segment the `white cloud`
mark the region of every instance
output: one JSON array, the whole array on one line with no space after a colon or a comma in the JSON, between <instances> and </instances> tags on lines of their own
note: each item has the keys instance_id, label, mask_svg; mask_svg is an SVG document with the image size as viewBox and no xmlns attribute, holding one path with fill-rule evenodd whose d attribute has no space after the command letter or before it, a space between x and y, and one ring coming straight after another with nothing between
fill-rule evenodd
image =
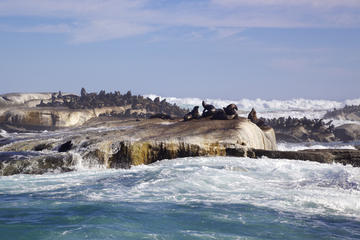
<instances>
[{"instance_id":1,"label":"white cloud","mask_svg":"<svg viewBox=\"0 0 360 240\"><path fill-rule=\"evenodd\" d=\"M158 1L152 0L16 0L0 0L0 16L9 16L13 17L24 16L37 16L44 21L39 26L38 22L33 26L7 26L14 31L31 31L35 32L64 33L69 34L73 42L85 42L100 41L150 33L155 32L160 35L163 29L186 27L189 33L196 37L196 27L217 32L216 36L225 38L235 35L245 28L258 27L290 28L309 27L360 27L359 9L360 5L360 0L250 0L211 0L207 2L195 3L191 1L183 1L175 3L168 0L169 5L161 5ZM47 19L56 19L56 24L52 23ZM341 11L336 10L342 7Z\"/></svg>"},{"instance_id":2,"label":"white cloud","mask_svg":"<svg viewBox=\"0 0 360 240\"><path fill-rule=\"evenodd\" d=\"M74 30L73 38L72 42L78 43L84 42L88 42L101 41L120 38L126 37L143 34L150 32L154 30L154 28L144 25L139 25L121 21L105 20L97 20L91 22L87 25Z\"/></svg>"}]
</instances>

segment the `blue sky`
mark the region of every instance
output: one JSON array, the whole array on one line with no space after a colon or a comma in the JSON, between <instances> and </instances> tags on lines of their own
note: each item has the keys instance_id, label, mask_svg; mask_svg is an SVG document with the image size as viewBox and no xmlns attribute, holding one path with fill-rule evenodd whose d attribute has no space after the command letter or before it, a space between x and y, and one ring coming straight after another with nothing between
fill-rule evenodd
<instances>
[{"instance_id":1,"label":"blue sky","mask_svg":"<svg viewBox=\"0 0 360 240\"><path fill-rule=\"evenodd\" d=\"M239 99L245 98L282 99L302 98L343 100L360 97L360 0L171 0L0 0L0 93L53 91L78 92L83 85L90 91L98 91L102 89L109 91L119 90L123 92L128 90L140 94L152 93L165 96Z\"/></svg>"}]
</instances>

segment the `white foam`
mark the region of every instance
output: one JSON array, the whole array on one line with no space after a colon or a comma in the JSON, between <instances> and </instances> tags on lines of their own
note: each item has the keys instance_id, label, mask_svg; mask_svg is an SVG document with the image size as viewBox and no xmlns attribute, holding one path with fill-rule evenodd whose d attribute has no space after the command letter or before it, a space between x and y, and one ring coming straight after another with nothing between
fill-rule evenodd
<instances>
[{"instance_id":1,"label":"white foam","mask_svg":"<svg viewBox=\"0 0 360 240\"><path fill-rule=\"evenodd\" d=\"M8 132L2 129L0 129L0 136L5 137L9 137L9 136Z\"/></svg>"},{"instance_id":2,"label":"white foam","mask_svg":"<svg viewBox=\"0 0 360 240\"><path fill-rule=\"evenodd\" d=\"M218 157L198 158L190 158L161 161L151 165L134 167L129 170L87 170L62 174L52 174L37 176L31 176L19 175L7 177L1 177L0 188L5 193L18 193L37 194L51 198L62 199L74 198L95 201L104 201L159 202L173 202L179 204L185 204L197 202L207 204L247 204L303 214L317 214L349 216L360 220L360 168L335 164L323 164L312 162L285 160Z\"/></svg>"},{"instance_id":3,"label":"white foam","mask_svg":"<svg viewBox=\"0 0 360 240\"><path fill-rule=\"evenodd\" d=\"M264 100L259 98L255 99L226 100L222 99L211 99L189 98L163 97L153 94L149 94L144 96L153 99L157 97L161 99L165 99L169 102L174 104L175 102L178 106L189 107L191 108L196 105L202 106L201 105L202 100L205 100L207 103L212 104L218 108L223 107L231 103L235 103L239 109L249 111L253 107L258 111L280 111L278 110L287 111L295 110L299 111L320 110L330 110L334 108L340 108L346 105L360 105L360 99L351 99L343 101L321 100L304 99L302 98L287 100Z\"/></svg>"},{"instance_id":4,"label":"white foam","mask_svg":"<svg viewBox=\"0 0 360 240\"><path fill-rule=\"evenodd\" d=\"M332 143L314 143L316 144L310 143L279 143L277 144L278 150L283 151L296 151L310 149L349 149L353 150L357 149L352 145L336 142Z\"/></svg>"}]
</instances>

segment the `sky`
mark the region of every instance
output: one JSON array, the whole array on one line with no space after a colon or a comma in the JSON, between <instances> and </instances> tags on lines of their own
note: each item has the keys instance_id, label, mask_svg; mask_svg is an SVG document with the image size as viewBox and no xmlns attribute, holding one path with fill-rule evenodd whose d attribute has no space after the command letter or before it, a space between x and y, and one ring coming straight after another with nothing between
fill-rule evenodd
<instances>
[{"instance_id":1,"label":"sky","mask_svg":"<svg viewBox=\"0 0 360 240\"><path fill-rule=\"evenodd\" d=\"M287 99L302 98L340 100L360 98L360 0L354 0L78 0L0 0L0 93L17 92L39 92L58 91L79 93L82 86L89 92L118 90L123 93L129 90L136 94L156 94L162 96L234 99Z\"/></svg>"}]
</instances>

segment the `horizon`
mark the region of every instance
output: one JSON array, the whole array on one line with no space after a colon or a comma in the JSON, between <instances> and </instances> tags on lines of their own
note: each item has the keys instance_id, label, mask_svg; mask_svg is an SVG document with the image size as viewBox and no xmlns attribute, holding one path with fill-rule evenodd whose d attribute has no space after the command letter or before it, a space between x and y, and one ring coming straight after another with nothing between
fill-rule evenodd
<instances>
[{"instance_id":1,"label":"horizon","mask_svg":"<svg viewBox=\"0 0 360 240\"><path fill-rule=\"evenodd\" d=\"M257 0L201 0L190 2L182 0L170 1L137 0L133 1L95 0L72 1L36 0L5 0L0 3L0 64L1 94L15 92L65 92L78 93L83 86L88 92L111 91L119 90L122 94L129 90L134 94L148 95L153 94L164 97L224 99L253 99L276 100L306 99L340 101L359 98L360 80L360 17L360 2L352 0L311 1L307 0L290 1L278 0L273 1Z\"/></svg>"}]
</instances>

